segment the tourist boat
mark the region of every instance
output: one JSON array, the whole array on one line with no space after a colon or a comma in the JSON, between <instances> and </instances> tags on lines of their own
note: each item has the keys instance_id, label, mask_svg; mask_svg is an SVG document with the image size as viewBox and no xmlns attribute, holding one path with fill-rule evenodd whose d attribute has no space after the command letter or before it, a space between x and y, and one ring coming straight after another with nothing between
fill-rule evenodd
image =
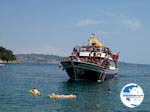
<instances>
[{"instance_id":1,"label":"tourist boat","mask_svg":"<svg viewBox=\"0 0 150 112\"><path fill-rule=\"evenodd\" d=\"M116 54L112 53L112 51L107 47L106 47L99 41L98 40L94 34L93 34L90 39L90 44L86 45L78 46L74 48L71 55L67 57L66 56L62 62L61 60L61 64L63 68L67 73L70 79L70 80L77 81L88 81L90 80L95 81L102 82L106 80L117 76L118 71L117 60L118 62L119 52Z\"/></svg>"}]
</instances>

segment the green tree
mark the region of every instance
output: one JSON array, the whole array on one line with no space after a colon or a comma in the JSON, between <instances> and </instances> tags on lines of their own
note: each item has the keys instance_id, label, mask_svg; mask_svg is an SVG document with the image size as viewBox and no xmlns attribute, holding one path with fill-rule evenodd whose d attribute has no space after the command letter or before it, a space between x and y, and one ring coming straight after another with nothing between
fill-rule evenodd
<instances>
[{"instance_id":1,"label":"green tree","mask_svg":"<svg viewBox=\"0 0 150 112\"><path fill-rule=\"evenodd\" d=\"M9 61L16 60L16 58L14 54L13 56L13 52L10 50L3 47L0 47L0 59L4 60L5 61Z\"/></svg>"}]
</instances>

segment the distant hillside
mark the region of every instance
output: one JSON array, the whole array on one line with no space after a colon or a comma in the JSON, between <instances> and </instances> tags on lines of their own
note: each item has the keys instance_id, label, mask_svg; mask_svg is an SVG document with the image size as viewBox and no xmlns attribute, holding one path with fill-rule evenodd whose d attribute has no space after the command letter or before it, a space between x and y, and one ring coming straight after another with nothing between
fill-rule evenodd
<instances>
[{"instance_id":1,"label":"distant hillside","mask_svg":"<svg viewBox=\"0 0 150 112\"><path fill-rule=\"evenodd\" d=\"M14 55L16 56L18 62L21 63L44 63L42 64L46 63L53 64L57 64L61 62L62 59L63 61L63 57L55 55L51 55L39 54L18 54ZM121 66L134 66L143 65L141 64L137 64L122 62L118 62L118 65Z\"/></svg>"},{"instance_id":2,"label":"distant hillside","mask_svg":"<svg viewBox=\"0 0 150 112\"><path fill-rule=\"evenodd\" d=\"M54 55L50 55L40 54L16 54L16 57L20 64L21 63L43 63L56 64L60 63L60 61L64 58L59 56Z\"/></svg>"}]
</instances>

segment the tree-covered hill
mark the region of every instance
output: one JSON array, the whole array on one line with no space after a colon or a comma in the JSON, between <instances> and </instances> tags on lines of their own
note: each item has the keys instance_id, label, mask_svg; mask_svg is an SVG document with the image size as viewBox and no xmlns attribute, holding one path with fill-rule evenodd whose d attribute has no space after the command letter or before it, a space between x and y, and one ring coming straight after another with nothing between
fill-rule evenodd
<instances>
[{"instance_id":1,"label":"tree-covered hill","mask_svg":"<svg viewBox=\"0 0 150 112\"><path fill-rule=\"evenodd\" d=\"M16 54L16 57L20 64L21 63L43 63L56 64L60 63L60 61L64 58L59 56L54 55L50 55L40 54Z\"/></svg>"},{"instance_id":2,"label":"tree-covered hill","mask_svg":"<svg viewBox=\"0 0 150 112\"><path fill-rule=\"evenodd\" d=\"M12 51L3 47L0 47L0 60L4 61L8 61L6 62L16 60L16 58Z\"/></svg>"}]
</instances>

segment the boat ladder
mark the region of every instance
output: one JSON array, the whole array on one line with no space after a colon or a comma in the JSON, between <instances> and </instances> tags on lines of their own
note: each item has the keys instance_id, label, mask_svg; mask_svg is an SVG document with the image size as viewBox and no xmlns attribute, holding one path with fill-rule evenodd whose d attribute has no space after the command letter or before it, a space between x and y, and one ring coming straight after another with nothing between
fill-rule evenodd
<instances>
[{"instance_id":1,"label":"boat ladder","mask_svg":"<svg viewBox=\"0 0 150 112\"><path fill-rule=\"evenodd\" d=\"M106 74L102 72L101 72L97 81L98 82L103 82L105 80Z\"/></svg>"}]
</instances>

